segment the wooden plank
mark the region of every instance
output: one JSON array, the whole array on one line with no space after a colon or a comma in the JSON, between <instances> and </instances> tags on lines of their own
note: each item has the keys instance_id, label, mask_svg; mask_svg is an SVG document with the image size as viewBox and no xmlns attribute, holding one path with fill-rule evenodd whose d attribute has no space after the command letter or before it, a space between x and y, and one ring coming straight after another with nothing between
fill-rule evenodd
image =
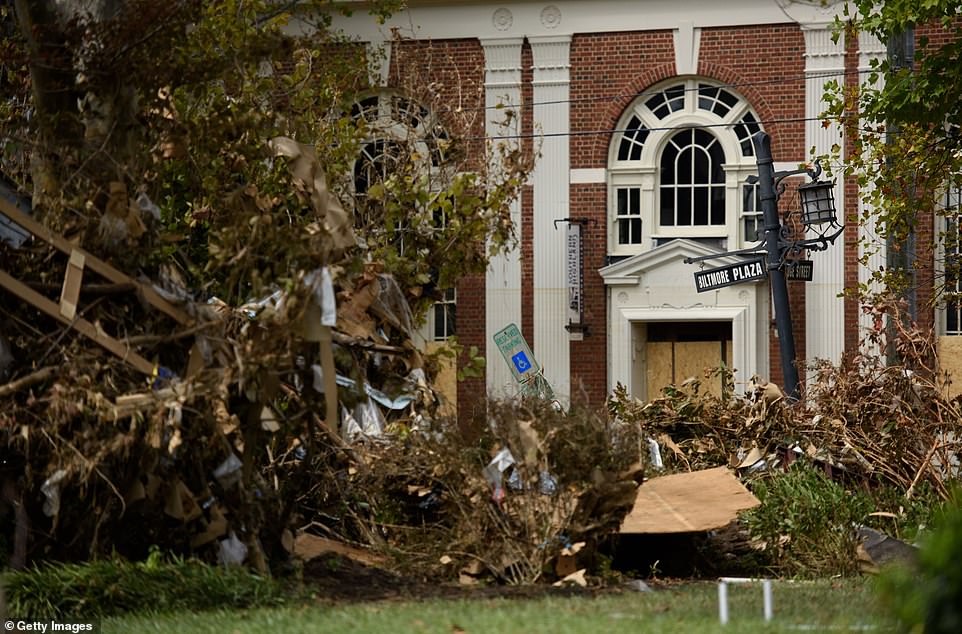
<instances>
[{"instance_id":1,"label":"wooden plank","mask_svg":"<svg viewBox=\"0 0 962 634\"><path fill-rule=\"evenodd\" d=\"M701 532L723 527L736 518L738 512L758 506L760 503L725 466L712 469L658 477L644 482L639 488L634 506L623 522L620 532L635 534L658 534L692 532Z\"/></svg>"},{"instance_id":2,"label":"wooden plank","mask_svg":"<svg viewBox=\"0 0 962 634\"><path fill-rule=\"evenodd\" d=\"M385 561L382 556L336 541L307 533L302 533L294 539L293 554L307 561L323 555L330 554L342 556L368 566L384 565Z\"/></svg>"},{"instance_id":3,"label":"wooden plank","mask_svg":"<svg viewBox=\"0 0 962 634\"><path fill-rule=\"evenodd\" d=\"M647 342L647 396L650 401L660 397L662 388L674 383L674 372L672 355L673 347L673 342Z\"/></svg>"},{"instance_id":4,"label":"wooden plank","mask_svg":"<svg viewBox=\"0 0 962 634\"><path fill-rule=\"evenodd\" d=\"M0 269L0 285L48 315L71 327L92 340L130 365L137 370L147 375L152 375L154 371L154 365L126 345L104 333L87 320L77 317L71 320L66 318L62 315L58 304L33 290L4 271Z\"/></svg>"},{"instance_id":5,"label":"wooden plank","mask_svg":"<svg viewBox=\"0 0 962 634\"><path fill-rule=\"evenodd\" d=\"M71 252L64 278L60 299L60 314L68 320L72 320L76 314L83 274L85 259L83 254L75 250Z\"/></svg>"},{"instance_id":6,"label":"wooden plank","mask_svg":"<svg viewBox=\"0 0 962 634\"><path fill-rule=\"evenodd\" d=\"M718 341L687 341L675 343L675 372L676 384L680 384L692 376L701 382L703 392L721 396L721 381L710 381L705 378L705 369L719 367L723 362L721 356L722 344Z\"/></svg>"},{"instance_id":7,"label":"wooden plank","mask_svg":"<svg viewBox=\"0 0 962 634\"><path fill-rule=\"evenodd\" d=\"M29 216L23 213L7 201L0 197L0 212L11 220L37 237L42 239L66 254L71 254L75 251L84 256L87 267L110 281L119 284L133 283L142 294L147 303L168 315L183 325L188 325L193 321L187 313L169 302L159 295L150 285L142 283L121 272L102 260L78 247L62 236L51 231Z\"/></svg>"}]
</instances>

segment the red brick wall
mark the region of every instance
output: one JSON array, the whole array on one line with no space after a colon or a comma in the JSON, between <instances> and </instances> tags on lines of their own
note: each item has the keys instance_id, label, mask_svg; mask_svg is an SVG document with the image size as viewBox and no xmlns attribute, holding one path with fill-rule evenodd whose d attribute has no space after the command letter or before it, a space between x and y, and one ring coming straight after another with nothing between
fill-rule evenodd
<instances>
[{"instance_id":1,"label":"red brick wall","mask_svg":"<svg viewBox=\"0 0 962 634\"><path fill-rule=\"evenodd\" d=\"M586 405L594 408L603 405L607 396L607 307L606 290L598 270L604 266L607 251L606 188L604 183L572 185L570 189L570 206L572 217L586 217L589 222L582 228L584 291L584 322L589 328L582 341L572 341L570 345L572 402Z\"/></svg>"},{"instance_id":2,"label":"red brick wall","mask_svg":"<svg viewBox=\"0 0 962 634\"><path fill-rule=\"evenodd\" d=\"M445 126L452 135L469 139L468 155L483 159L484 155L483 135L485 130L484 93L484 53L479 41L474 39L436 41L403 41L394 46L389 68L388 82L390 86L398 88L423 105L441 116Z\"/></svg>"},{"instance_id":3,"label":"red brick wall","mask_svg":"<svg viewBox=\"0 0 962 634\"><path fill-rule=\"evenodd\" d=\"M636 94L654 83L674 75L675 69L672 31L650 31L631 33L607 33L576 35L572 38L570 57L571 62L570 77L570 112L572 136L570 140L571 168L606 167L608 147L612 138L609 133L595 134L595 132L614 129L622 112L633 100Z\"/></svg>"},{"instance_id":4,"label":"red brick wall","mask_svg":"<svg viewBox=\"0 0 962 634\"><path fill-rule=\"evenodd\" d=\"M699 74L730 84L749 101L763 122L763 128L771 135L773 159L777 161L796 161L806 157L804 122L805 111L804 84L804 38L797 24L784 24L703 29L699 49Z\"/></svg>"},{"instance_id":5,"label":"red brick wall","mask_svg":"<svg viewBox=\"0 0 962 634\"><path fill-rule=\"evenodd\" d=\"M836 248L844 248L844 287L846 292L844 302L844 347L846 352L856 352L859 347L859 318L861 310L856 292L858 287L858 225L859 221L858 202L860 195L855 174L844 180L844 209L845 229L842 243L837 243ZM857 73L858 61L857 38L847 38L846 43L846 53L845 66L847 73L845 81L847 89L853 90L857 88L860 79ZM844 146L846 158L850 157L852 150L852 142L845 142Z\"/></svg>"},{"instance_id":6,"label":"red brick wall","mask_svg":"<svg viewBox=\"0 0 962 634\"><path fill-rule=\"evenodd\" d=\"M772 138L773 154L776 161L799 160L807 155L804 137L804 38L797 24L702 29L699 50L698 74L730 84L749 101L759 115ZM672 31L574 35L571 47L571 159L573 168L605 167L611 135L591 133L613 129L625 109L639 94L658 82L675 76L676 69Z\"/></svg>"},{"instance_id":7,"label":"red brick wall","mask_svg":"<svg viewBox=\"0 0 962 634\"><path fill-rule=\"evenodd\" d=\"M463 367L469 360L466 353L473 346L477 346L480 354L484 355L486 330L485 321L486 302L485 291L485 277L483 274L463 277L457 288L457 336L460 344L464 346L466 352L459 361L459 366ZM479 378L468 378L458 383L458 418L464 431L479 421L484 421L486 389L486 381L483 375ZM486 363L500 362L499 358L487 358Z\"/></svg>"}]
</instances>

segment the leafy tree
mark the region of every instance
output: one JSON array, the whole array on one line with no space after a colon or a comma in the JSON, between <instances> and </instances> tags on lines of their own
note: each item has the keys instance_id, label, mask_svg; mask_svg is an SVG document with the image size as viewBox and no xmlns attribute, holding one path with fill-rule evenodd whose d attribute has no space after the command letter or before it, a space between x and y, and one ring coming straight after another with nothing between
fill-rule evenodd
<instances>
[{"instance_id":1,"label":"leafy tree","mask_svg":"<svg viewBox=\"0 0 962 634\"><path fill-rule=\"evenodd\" d=\"M318 0L295 4L240 0L153 2L148 0L20 1L2 14L6 37L2 50L4 99L0 107L0 169L33 197L35 210L55 229L84 236L84 245L110 254L128 268L154 270L161 263L177 265L190 287L200 288L236 305L322 260L316 234L305 230L316 220L287 162L274 156L270 140L282 136L313 146L333 192L357 218L361 246L346 253L354 263L377 262L395 276L420 317L434 292L485 268L490 250L510 244L514 237L507 210L531 164L512 148L487 147L475 139L480 112L470 116L444 107L442 93L423 77L409 79L395 90L418 108L432 107L432 127L445 130L437 151L444 169L431 175L415 135L398 133L392 142L392 160L377 183L368 183L362 206L355 205L356 160L372 136L371 122L358 115L358 104L372 96L370 64L365 48L328 28L335 2ZM382 18L400 4L395 0L380 0L371 7L372 19ZM482 156L500 153L507 169L491 170ZM129 218L127 208L142 202L141 218ZM152 223L145 210L159 211L159 222Z\"/></svg>"},{"instance_id":2,"label":"leafy tree","mask_svg":"<svg viewBox=\"0 0 962 634\"><path fill-rule=\"evenodd\" d=\"M828 113L843 121L850 145L843 159L845 175L856 175L861 195L866 204L862 222L873 216L880 240L887 241L890 251L890 267L874 273L874 281L899 294L922 283L910 274L924 260L934 255L930 244L920 243L913 247L912 234L926 218L940 215L957 228L958 204L945 194L962 185L962 136L958 133L962 122L962 63L962 26L956 1L938 0L923 3L906 0L879 2L859 0L838 24L838 35L855 36L859 31L872 34L889 47L890 56L874 62L869 75L858 80L834 81L827 84ZM958 231L943 233L947 253L956 250ZM945 261L946 280L959 279L957 262ZM936 285L944 300L957 300L949 285ZM879 241L863 244L865 259L879 248Z\"/></svg>"}]
</instances>

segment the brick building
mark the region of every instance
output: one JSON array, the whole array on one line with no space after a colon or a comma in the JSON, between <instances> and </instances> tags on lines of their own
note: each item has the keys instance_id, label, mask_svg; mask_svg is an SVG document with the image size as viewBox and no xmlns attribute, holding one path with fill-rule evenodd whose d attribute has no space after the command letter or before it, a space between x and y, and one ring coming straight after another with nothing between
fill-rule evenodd
<instances>
[{"instance_id":1,"label":"brick building","mask_svg":"<svg viewBox=\"0 0 962 634\"><path fill-rule=\"evenodd\" d=\"M863 79L872 59L885 56L885 45L863 34L857 42L833 39L835 8L785 0L733 0L725 3L694 0L561 0L502 2L423 0L381 26L361 11L334 24L385 54L380 82L389 88L412 55L429 44L443 81L478 87L476 103L459 90L459 107L511 106L521 114L509 130L485 116L478 124L480 136L509 137L540 150L540 160L512 214L522 240L519 250L493 259L486 275L463 280L449 300L457 304L457 333L461 343L487 351L486 379L458 384L462 415L484 394L514 394L516 382L494 343L494 334L510 323L518 324L560 400L600 405L618 382L642 399L656 396L661 387L723 363L735 369L736 384L743 386L753 375L782 382L768 281L762 280L697 293L692 275L699 268L683 259L751 246L761 223L755 189L745 179L757 171L751 135L760 128L771 136L776 171L793 169L845 142L841 128L821 121L823 86L828 79L852 84ZM864 319L854 301L838 296L869 276L857 262L860 227L851 222L833 248L805 255L814 262L813 280L789 283L797 358L834 360L857 344ZM568 224L581 227L582 310L570 312L568 268ZM839 216L854 217L862 211L854 182L836 182L835 195ZM783 212L798 207L794 186L807 179L793 179L779 203ZM446 308L434 312L428 332L448 335L445 323ZM729 256L708 262L709 267L737 261ZM875 267L885 262L884 248L871 259ZM933 311L919 318L932 324ZM395 34L413 43L398 44Z\"/></svg>"}]
</instances>

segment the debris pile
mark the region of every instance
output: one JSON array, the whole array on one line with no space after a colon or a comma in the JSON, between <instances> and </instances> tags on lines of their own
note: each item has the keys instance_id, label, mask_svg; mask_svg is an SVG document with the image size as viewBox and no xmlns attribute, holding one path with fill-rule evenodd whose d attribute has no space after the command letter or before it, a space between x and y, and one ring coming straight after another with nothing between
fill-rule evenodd
<instances>
[{"instance_id":1,"label":"debris pile","mask_svg":"<svg viewBox=\"0 0 962 634\"><path fill-rule=\"evenodd\" d=\"M323 518L308 529L347 542L384 544L405 570L430 578L456 580L468 586L487 578L501 583L520 584L563 578L585 567L602 539L615 533L633 503L642 477L636 433L585 412L559 412L547 402L534 400L512 403L491 403L489 426L478 439L468 439L442 424L426 424L402 437L367 441L351 448L356 460L317 460L311 470L316 484L297 506L312 518Z\"/></svg>"},{"instance_id":2,"label":"debris pile","mask_svg":"<svg viewBox=\"0 0 962 634\"><path fill-rule=\"evenodd\" d=\"M314 216L297 236L304 250L317 255L316 268L290 270L285 283L238 307L186 287L176 269L162 265L154 279L130 276L1 199L3 219L33 239L0 240L0 288L6 313L0 326L2 369L0 426L5 502L17 510L12 542L14 566L45 558L93 557L113 551L142 559L150 546L195 553L206 548L210 557L229 563L247 562L263 572L279 549L290 548L289 528L295 498L302 492L296 477L326 448L348 453L348 441L359 435L378 436L390 425L407 424L433 414L439 404L415 341L415 324L403 289L378 265L343 256L354 243L350 218L330 194L311 149L281 137L271 142L277 156L287 157L298 192ZM256 207L256 192L237 194Z\"/></svg>"},{"instance_id":3,"label":"debris pile","mask_svg":"<svg viewBox=\"0 0 962 634\"><path fill-rule=\"evenodd\" d=\"M490 424L479 439L468 440L439 414L440 398L432 387L431 361L419 349L410 301L418 293L401 287L379 262L366 261L353 237L349 216L329 193L312 149L281 137L270 144L276 155L288 160L298 198L313 215L300 219L290 248L304 257L285 255L278 267L299 263L240 306L190 287L176 268L161 263L152 276L126 273L4 201L0 213L24 240L0 240L0 287L8 312L2 324L4 382L0 384L4 501L16 509L9 540L14 568L34 561L95 558L112 552L142 560L152 547L266 572L321 540L380 551L384 565L409 567L469 583L487 575L514 585L554 577L583 581L584 571L577 567L605 535L616 533L642 479L637 427L585 413L563 412L538 399L490 407ZM276 241L266 201L255 189L238 190L233 211ZM128 198L129 215L146 206L115 187L112 195ZM245 246L225 250L243 268ZM212 260L223 256L213 243Z\"/></svg>"},{"instance_id":4,"label":"debris pile","mask_svg":"<svg viewBox=\"0 0 962 634\"><path fill-rule=\"evenodd\" d=\"M701 390L701 379L693 378L664 390L662 396L646 404L631 398L619 385L608 405L614 417L639 424L652 449L652 457L670 471L693 471L723 465L736 469L745 479L783 469L799 458L811 461L833 477L867 490L877 484L892 485L909 497L923 483L945 500L950 481L960 476L959 452L962 447L962 399L948 397L946 378L937 367L932 334L922 332L902 317L898 301L880 301L876 306L878 326L861 348L883 352L846 355L838 366L823 361L811 366L803 400L792 404L775 384L751 381L744 396L735 395L731 374L727 374L728 389L722 398ZM888 364L884 353L891 341L901 362ZM884 323L896 324L896 332L886 336Z\"/></svg>"}]
</instances>

